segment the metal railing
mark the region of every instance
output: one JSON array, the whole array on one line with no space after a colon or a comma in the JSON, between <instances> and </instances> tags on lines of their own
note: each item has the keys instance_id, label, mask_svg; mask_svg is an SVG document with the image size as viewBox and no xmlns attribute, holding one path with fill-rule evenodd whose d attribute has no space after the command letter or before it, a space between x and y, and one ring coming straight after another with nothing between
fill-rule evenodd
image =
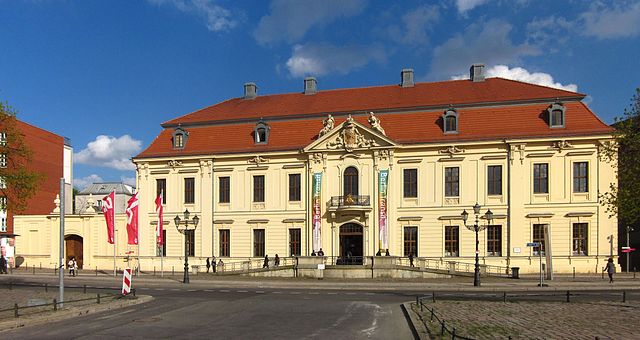
<instances>
[{"instance_id":1,"label":"metal railing","mask_svg":"<svg viewBox=\"0 0 640 340\"><path fill-rule=\"evenodd\" d=\"M481 276L487 276L510 277L511 275L511 269L508 267L480 264L479 267ZM471 263L452 261L447 261L448 265L448 269L451 274L460 273L473 273L475 270L475 264Z\"/></svg>"},{"instance_id":2,"label":"metal railing","mask_svg":"<svg viewBox=\"0 0 640 340\"><path fill-rule=\"evenodd\" d=\"M335 207L356 206L371 206L370 199L370 195L345 195L343 196L332 196L329 203L330 207Z\"/></svg>"},{"instance_id":3,"label":"metal railing","mask_svg":"<svg viewBox=\"0 0 640 340\"><path fill-rule=\"evenodd\" d=\"M240 261L227 262L223 262L224 265L217 264L217 272L226 273L237 273L246 272L250 270L261 269L264 267L264 258L260 259L255 259ZM274 269L279 267L290 266L294 266L296 263L296 257L279 257L280 262L277 267L275 263L275 258L269 258L269 269Z\"/></svg>"},{"instance_id":4,"label":"metal railing","mask_svg":"<svg viewBox=\"0 0 640 340\"><path fill-rule=\"evenodd\" d=\"M329 266L338 265L348 265L371 266L371 257L363 256L325 256L324 259L325 259L324 263Z\"/></svg>"}]
</instances>

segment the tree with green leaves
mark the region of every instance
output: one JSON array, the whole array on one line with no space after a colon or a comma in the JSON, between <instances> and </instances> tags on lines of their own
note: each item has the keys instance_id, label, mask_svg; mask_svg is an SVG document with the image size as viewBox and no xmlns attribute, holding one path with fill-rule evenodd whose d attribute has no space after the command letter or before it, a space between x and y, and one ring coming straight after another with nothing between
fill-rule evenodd
<instances>
[{"instance_id":1,"label":"tree with green leaves","mask_svg":"<svg viewBox=\"0 0 640 340\"><path fill-rule=\"evenodd\" d=\"M612 216L617 215L620 222L626 225L637 225L640 220L640 88L638 88L631 101L630 107L624 111L623 116L616 118L614 135L615 143L607 144L603 146L601 155L602 159L613 164L616 168L618 183L610 185L610 191L600 194L600 201L606 207L606 211Z\"/></svg>"},{"instance_id":2,"label":"tree with green leaves","mask_svg":"<svg viewBox=\"0 0 640 340\"><path fill-rule=\"evenodd\" d=\"M24 136L18 124L15 111L8 105L0 102L0 209L5 210L9 209L14 213L18 213L24 210L27 206L28 200L36 193L38 186L43 178L42 174L28 168L33 154L24 141Z\"/></svg>"}]
</instances>

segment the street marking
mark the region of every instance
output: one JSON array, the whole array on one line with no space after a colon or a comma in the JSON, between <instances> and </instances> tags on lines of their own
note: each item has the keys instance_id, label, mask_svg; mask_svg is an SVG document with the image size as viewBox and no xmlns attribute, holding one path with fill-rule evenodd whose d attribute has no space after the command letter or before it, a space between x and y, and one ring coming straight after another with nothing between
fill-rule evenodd
<instances>
[{"instance_id":1,"label":"street marking","mask_svg":"<svg viewBox=\"0 0 640 340\"><path fill-rule=\"evenodd\" d=\"M220 290L220 292L227 293L231 292L229 291L231 290Z\"/></svg>"},{"instance_id":2,"label":"street marking","mask_svg":"<svg viewBox=\"0 0 640 340\"><path fill-rule=\"evenodd\" d=\"M242 293L246 293L249 291L243 290L238 290L235 292Z\"/></svg>"},{"instance_id":3,"label":"street marking","mask_svg":"<svg viewBox=\"0 0 640 340\"><path fill-rule=\"evenodd\" d=\"M156 288L154 290L159 291L163 291L166 289L160 288Z\"/></svg>"}]
</instances>

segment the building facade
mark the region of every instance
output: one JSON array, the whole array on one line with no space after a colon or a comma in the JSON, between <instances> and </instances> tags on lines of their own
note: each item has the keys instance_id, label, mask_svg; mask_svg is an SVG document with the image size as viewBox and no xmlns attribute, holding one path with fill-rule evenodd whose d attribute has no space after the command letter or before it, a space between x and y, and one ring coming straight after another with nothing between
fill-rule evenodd
<instances>
[{"instance_id":1,"label":"building facade","mask_svg":"<svg viewBox=\"0 0 640 340\"><path fill-rule=\"evenodd\" d=\"M226 263L264 257L311 256L321 250L331 263L361 263L358 259L374 255L414 256L439 262L473 263L475 254L475 233L467 229L461 213L468 212L467 224L480 226L478 249L481 264L520 267L522 272L538 272L540 256L554 272L599 272L607 258L617 255L617 224L598 203L598 195L616 181L614 169L598 158L600 144L611 142L611 130L582 102L583 94L498 78L484 78L482 65L473 65L468 79L430 83L414 83L412 70L402 70L399 85L319 91L314 77L305 79L303 92L260 96L254 83L245 84L243 95L163 123L163 130L144 151L135 157L140 218L140 248L125 245L125 216L117 216L117 245L107 245L104 219L100 214L66 217L67 224L92 242L85 250L85 262L91 267L108 268L114 265L112 256L115 249L118 267L124 267L127 253L136 252L143 270L181 268L186 250L192 264L204 264L205 258L222 258ZM175 228L174 216L182 217L185 210L199 217L198 228L184 236ZM156 246L156 196L163 192L165 245ZM58 216L52 215L37 222L24 220L23 225L41 223L37 230L54 230ZM56 236L45 240L47 249L56 253ZM472 207L481 206L476 217Z\"/></svg>"},{"instance_id":2,"label":"building facade","mask_svg":"<svg viewBox=\"0 0 640 340\"><path fill-rule=\"evenodd\" d=\"M114 210L116 214L124 214L126 209L128 200L132 197L135 192L135 188L133 186L123 183L93 183L75 195L75 209L74 213L82 215L86 213L88 209L92 209L91 213L100 212L102 211L102 198L111 193L111 192L115 192Z\"/></svg>"},{"instance_id":3,"label":"building facade","mask_svg":"<svg viewBox=\"0 0 640 340\"><path fill-rule=\"evenodd\" d=\"M65 178L65 198L66 204L65 209L67 213L72 213L72 160L73 150L68 139L21 121L17 120L15 126L17 131L22 134L23 141L32 152L31 159L28 168L41 174L42 179L34 196L30 198L25 209L18 214L28 216L42 215L50 213L52 204L60 192L60 179ZM17 232L14 227L14 217L16 213L12 210L10 201L6 210L0 211L0 217L2 221L2 226L0 232L0 243L4 255L8 257L11 265L15 265L13 260L15 252L16 238L24 237L29 238L28 230ZM4 166L10 165L13 161L20 164L21 160L6 160ZM2 189L10 193L12 188L6 186Z\"/></svg>"}]
</instances>

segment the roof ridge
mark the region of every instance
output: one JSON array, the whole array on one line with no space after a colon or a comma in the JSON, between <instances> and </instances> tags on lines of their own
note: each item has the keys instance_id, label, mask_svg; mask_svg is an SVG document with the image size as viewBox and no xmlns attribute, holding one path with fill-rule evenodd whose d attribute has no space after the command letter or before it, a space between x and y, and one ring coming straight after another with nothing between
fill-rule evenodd
<instances>
[{"instance_id":1,"label":"roof ridge","mask_svg":"<svg viewBox=\"0 0 640 340\"><path fill-rule=\"evenodd\" d=\"M514 82L522 84L530 85L543 88L561 91L579 95L585 97L588 95L578 92L576 92L558 88L534 83L527 82L519 80L501 77L492 77L486 79L500 79L512 82Z\"/></svg>"}]
</instances>

